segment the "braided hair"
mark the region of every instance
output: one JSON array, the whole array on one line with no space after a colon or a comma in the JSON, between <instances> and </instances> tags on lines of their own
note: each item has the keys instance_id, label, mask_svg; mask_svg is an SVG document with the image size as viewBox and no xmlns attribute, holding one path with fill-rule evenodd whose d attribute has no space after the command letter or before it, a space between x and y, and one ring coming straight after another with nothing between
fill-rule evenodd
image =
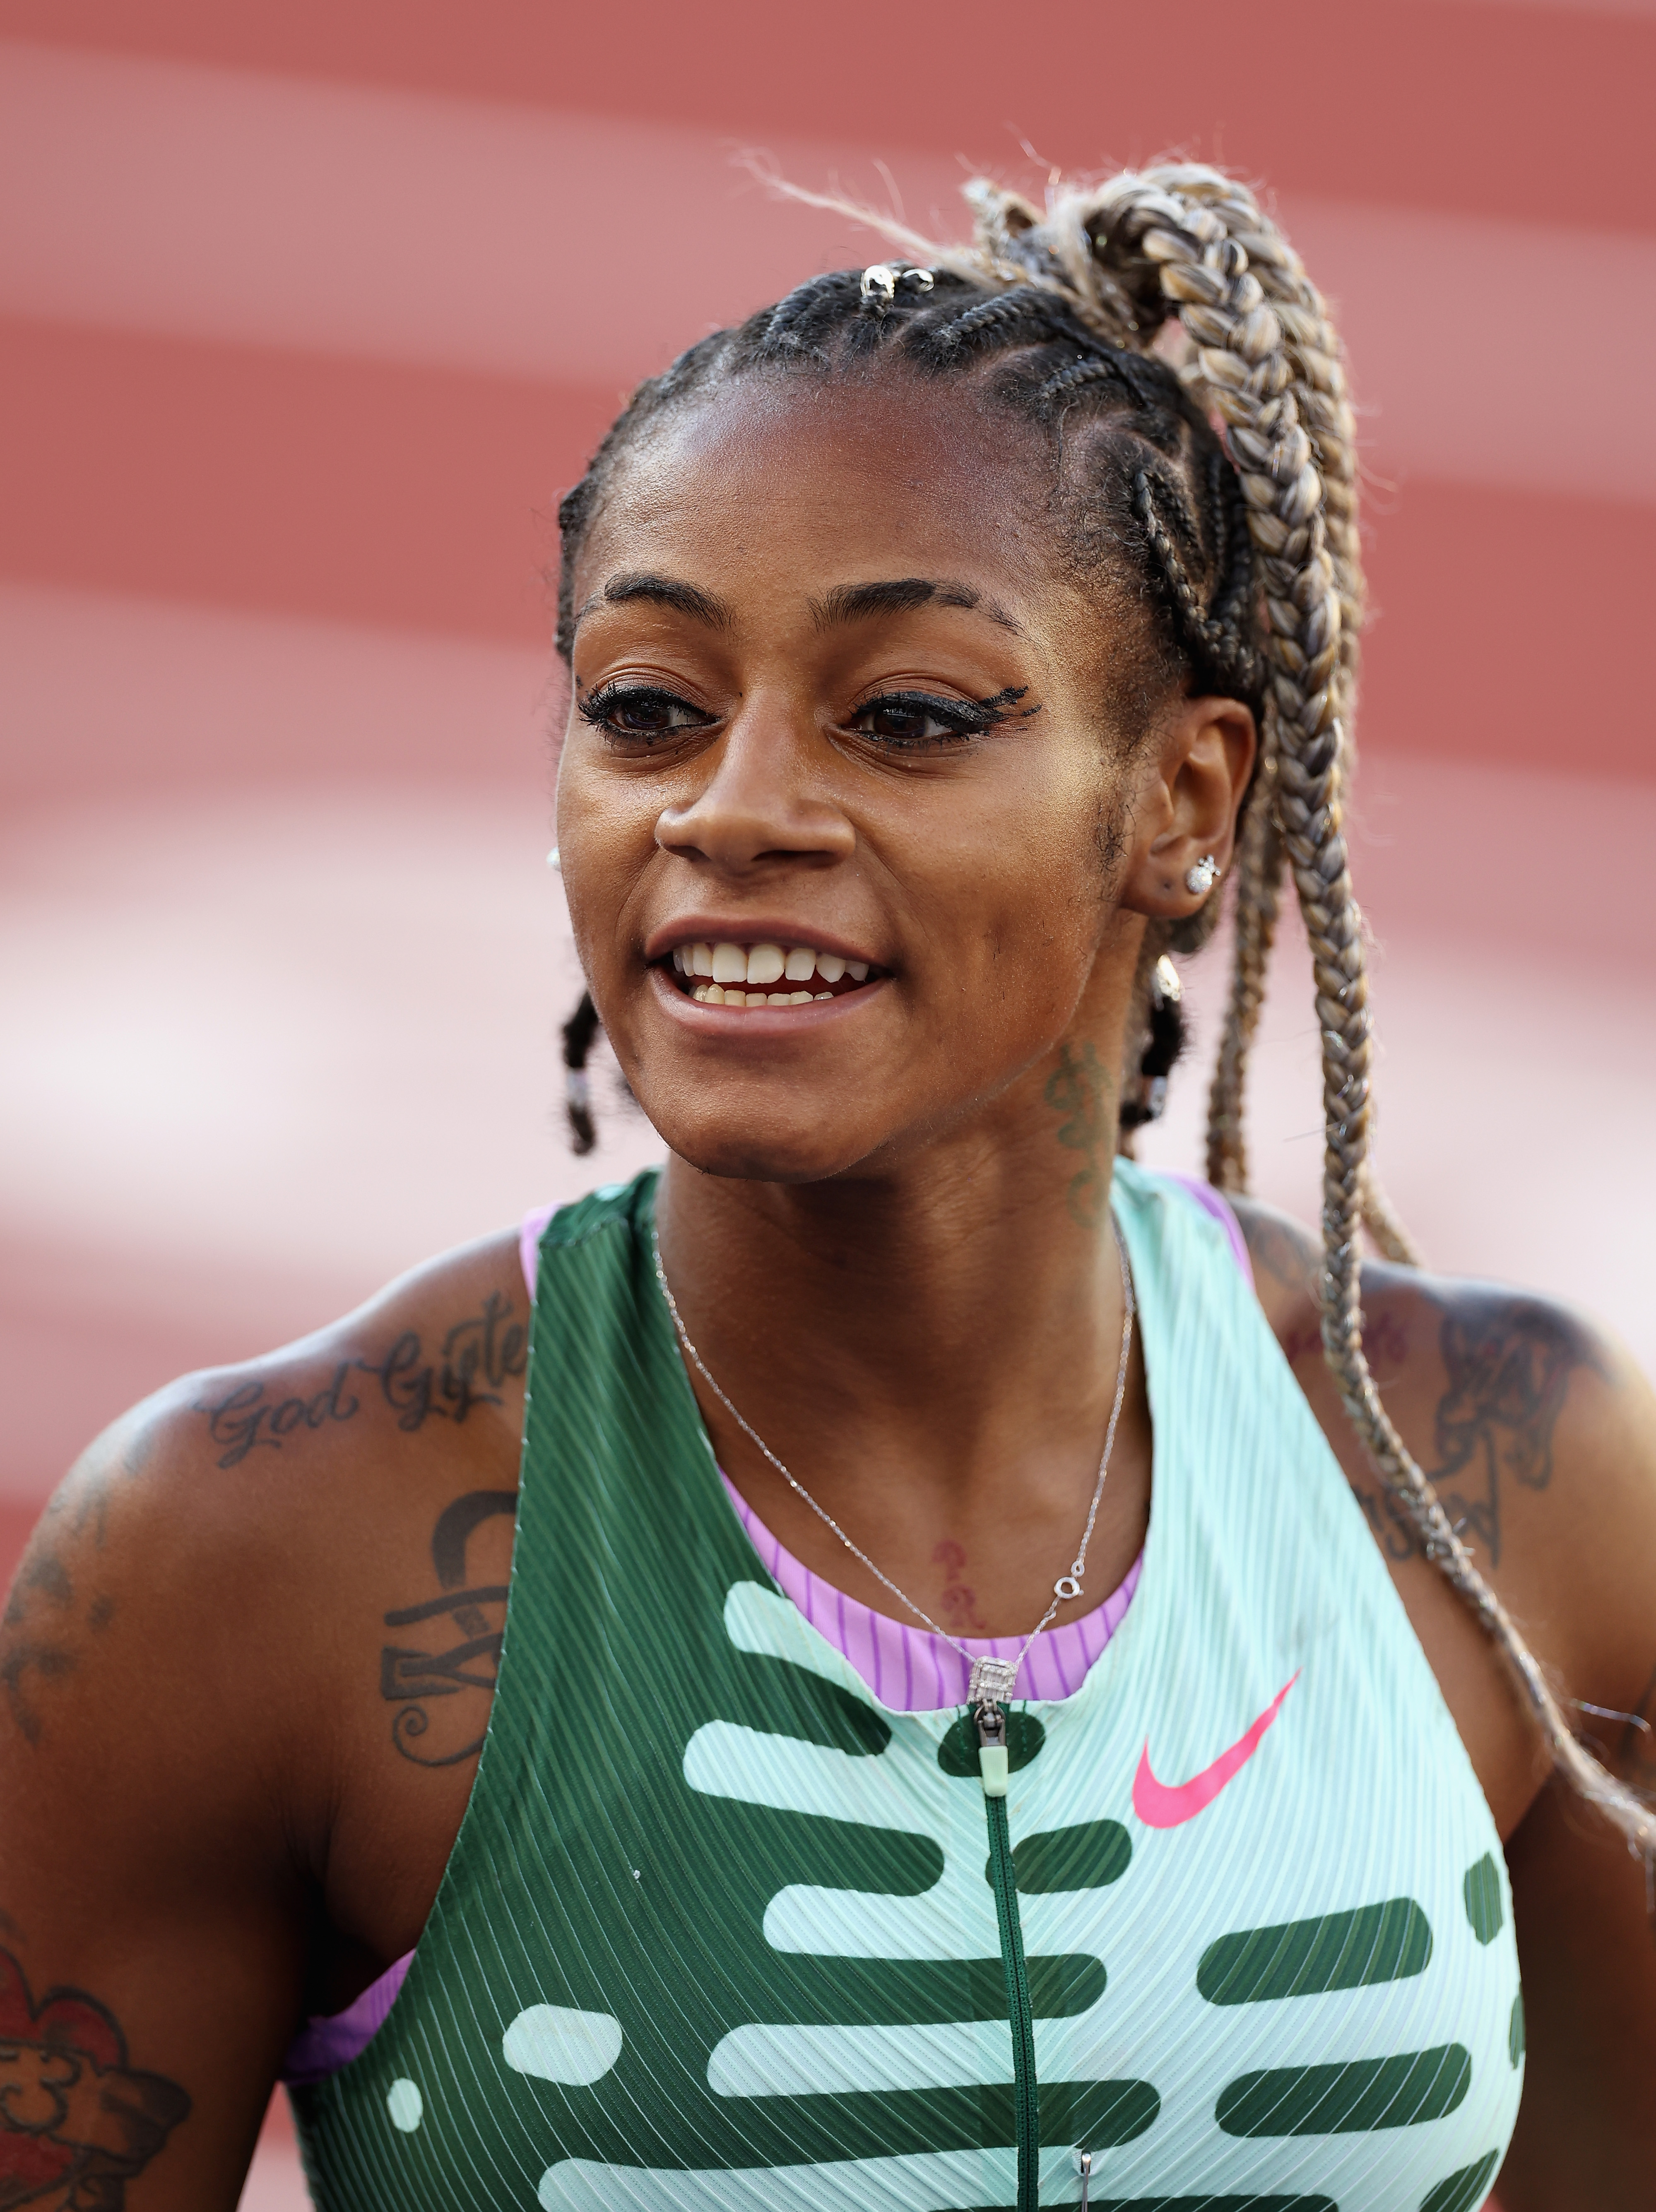
<instances>
[{"instance_id":1,"label":"braided hair","mask_svg":"<svg viewBox=\"0 0 1656 2212\"><path fill-rule=\"evenodd\" d=\"M1246 1189L1243 1095L1285 873L1291 874L1311 947L1324 1075L1322 1341L1348 1414L1425 1551L1501 1651L1555 1760L1578 1792L1599 1807L1648 1864L1656 1860L1656 1816L1581 1745L1515 1622L1482 1577L1380 1400L1362 1345L1360 1234L1365 1226L1387 1256L1413 1264L1419 1257L1382 1195L1371 1168L1373 1053L1362 930L1342 835L1363 597L1356 512L1355 428L1336 331L1294 250L1247 190L1215 168L1173 163L1055 195L1044 215L1017 193L981 180L967 188L977 222L971 245L939 249L866 210L849 210L916 258L815 278L740 326L707 337L637 392L559 511L563 553L557 645L569 657L574 562L620 458L664 412L730 379L768 373L831 378L886 354L923 377L973 379L1060 447L1059 548L1096 581L1115 611L1137 609L1117 714L1129 732L1175 686L1243 700L1261 724L1261 756L1239 827L1230 998L1209 1101L1208 1172L1221 1190ZM1218 890L1189 921L1148 929L1135 1000L1140 1113L1148 1118L1184 1036L1161 956L1197 949L1218 921ZM581 1066L597 1020L587 999L566 1032L571 1074Z\"/></svg>"}]
</instances>

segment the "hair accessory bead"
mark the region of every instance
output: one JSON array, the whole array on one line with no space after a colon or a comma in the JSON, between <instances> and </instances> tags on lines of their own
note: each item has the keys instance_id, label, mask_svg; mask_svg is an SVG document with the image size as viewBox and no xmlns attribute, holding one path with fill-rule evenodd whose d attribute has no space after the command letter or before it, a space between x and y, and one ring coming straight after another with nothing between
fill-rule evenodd
<instances>
[{"instance_id":1,"label":"hair accessory bead","mask_svg":"<svg viewBox=\"0 0 1656 2212\"><path fill-rule=\"evenodd\" d=\"M861 296L863 302L887 306L895 296L898 280L897 273L888 264L876 264L865 268L861 281Z\"/></svg>"}]
</instances>

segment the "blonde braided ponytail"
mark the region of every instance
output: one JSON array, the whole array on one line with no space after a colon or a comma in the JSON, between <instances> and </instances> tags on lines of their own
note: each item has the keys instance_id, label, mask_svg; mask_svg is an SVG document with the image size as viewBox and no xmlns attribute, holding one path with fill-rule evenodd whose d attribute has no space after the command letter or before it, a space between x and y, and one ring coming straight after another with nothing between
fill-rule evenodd
<instances>
[{"instance_id":1,"label":"blonde braided ponytail","mask_svg":"<svg viewBox=\"0 0 1656 2212\"><path fill-rule=\"evenodd\" d=\"M1381 1477L1409 1519L1426 1553L1499 1648L1556 1763L1579 1793L1601 1808L1648 1864L1656 1861L1656 1815L1584 1747L1507 1609L1486 1583L1379 1398L1361 1342L1360 1230L1366 1223L1387 1254L1412 1261L1415 1251L1380 1192L1370 1165L1372 1044L1361 920L1354 896L1342 828L1362 593L1356 511L1354 427L1336 334L1298 258L1245 189L1213 169L1179 165L1122 175L1094 191L1062 195L1041 222L1028 204L988 185L974 189L983 246L948 261L991 287L1037 284L1063 293L1075 314L1111 343L1146 350L1176 315L1193 353L1183 373L1195 396L1222 418L1242 486L1268 613L1269 672L1259 782L1238 857L1236 951L1230 1010L1213 1091L1209 1166L1221 1188L1243 1188L1242 1079L1261 1002L1283 866L1291 871L1312 952L1324 1072L1322 1341L1346 1408Z\"/></svg>"}]
</instances>

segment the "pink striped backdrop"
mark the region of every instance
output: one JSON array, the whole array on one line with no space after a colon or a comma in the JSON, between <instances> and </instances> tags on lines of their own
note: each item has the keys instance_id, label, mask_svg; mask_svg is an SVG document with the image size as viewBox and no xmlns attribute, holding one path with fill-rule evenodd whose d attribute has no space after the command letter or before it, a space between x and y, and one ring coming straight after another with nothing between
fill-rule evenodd
<instances>
[{"instance_id":1,"label":"pink striped backdrop","mask_svg":"<svg viewBox=\"0 0 1656 2212\"><path fill-rule=\"evenodd\" d=\"M512 0L287 0L279 9L185 0L0 0L0 1211L5 1445L0 1459L0 1550L8 1566L46 1490L100 1424L169 1374L295 1334L424 1253L581 1185L556 1132L554 1030L576 983L556 884L547 877L551 514L626 387L693 337L811 272L874 250L832 219L776 205L730 158L758 148L800 180L899 199L911 219L952 228L959 180L980 167L1024 180L1183 149L1268 180L1311 266L1341 305L1363 409L1373 590L1355 852L1376 937L1385 1170L1401 1205L1444 1263L1561 1288L1610 1316L1656 1366L1655 1206L1645 1164L1656 1047L1649 855L1656 839L1656 764L1643 660L1656 516L1656 173L1647 152L1656 32L1653 0L1207 0L1129 13L1064 1L1024 16L980 0L560 9ZM1288 941L1259 1058L1256 1149L1264 1192L1309 1212L1317 1174L1315 1037L1301 949ZM1167 1164L1194 1164L1202 1080L1192 1072L1148 1150ZM618 1176L653 1153L651 1133L613 1106L597 1168ZM247 2205L296 2203L295 2169L278 2132L260 2156ZM1218 953L1193 978L1210 1039Z\"/></svg>"}]
</instances>

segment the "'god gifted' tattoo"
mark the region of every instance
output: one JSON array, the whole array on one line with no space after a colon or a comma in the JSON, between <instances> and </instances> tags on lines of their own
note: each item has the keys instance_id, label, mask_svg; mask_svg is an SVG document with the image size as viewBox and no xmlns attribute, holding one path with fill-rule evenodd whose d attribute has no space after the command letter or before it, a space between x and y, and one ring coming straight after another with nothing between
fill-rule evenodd
<instances>
[{"instance_id":1,"label":"'god gifted' tattoo","mask_svg":"<svg viewBox=\"0 0 1656 2212\"><path fill-rule=\"evenodd\" d=\"M491 1291L479 1311L447 1331L434 1358L425 1354L420 1335L411 1329L399 1334L380 1361L356 1359L338 1363L330 1382L309 1395L270 1396L264 1383L253 1380L240 1384L215 1403L197 1406L207 1417L210 1438L220 1451L216 1464L222 1470L237 1467L256 1449L280 1449L286 1437L352 1419L362 1409L362 1398L350 1378L360 1374L375 1379L382 1401L396 1414L399 1429L415 1433L431 1418L460 1423L478 1404L499 1404L502 1384L527 1370L527 1334L509 1299Z\"/></svg>"},{"instance_id":2,"label":"'god gifted' tattoo","mask_svg":"<svg viewBox=\"0 0 1656 2212\"><path fill-rule=\"evenodd\" d=\"M1078 1057L1067 1044L1061 1048L1060 1064L1045 1085L1044 1096L1047 1106L1066 1117L1057 1131L1059 1143L1084 1155L1086 1162L1071 1180L1066 1194L1069 1216L1083 1229L1095 1229L1101 1224L1107 1205L1108 1183L1105 1164L1111 1133L1110 1107L1115 1086L1110 1074L1100 1066L1094 1046L1089 1040L1082 1044Z\"/></svg>"}]
</instances>

